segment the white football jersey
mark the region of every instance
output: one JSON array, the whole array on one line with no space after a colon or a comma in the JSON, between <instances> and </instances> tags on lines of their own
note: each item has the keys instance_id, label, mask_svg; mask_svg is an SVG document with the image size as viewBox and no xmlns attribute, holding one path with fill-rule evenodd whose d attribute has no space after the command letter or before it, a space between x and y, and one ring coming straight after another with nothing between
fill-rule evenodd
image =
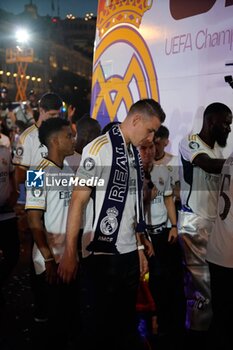
<instances>
[{"instance_id":1,"label":"white football jersey","mask_svg":"<svg viewBox=\"0 0 233 350\"><path fill-rule=\"evenodd\" d=\"M154 164L153 168L150 174L151 176L151 180L156 187L158 191L157 195L150 203L150 205L145 215L146 223L148 225L159 225L167 222L168 214L167 216L167 211L166 207L164 203L164 196L168 196L172 195L172 191L170 175L169 171L165 165L158 165Z\"/></svg>"},{"instance_id":2,"label":"white football jersey","mask_svg":"<svg viewBox=\"0 0 233 350\"><path fill-rule=\"evenodd\" d=\"M107 132L107 134L99 137L87 145L83 150L80 166L76 174L81 179L85 180L98 178L104 180L104 186L90 186L92 187L96 187L94 194L89 201L86 209L84 221L83 246L83 257L87 256L91 253L85 249L93 238L95 228L97 224L105 194L112 163L112 145ZM136 170L134 167L134 159L132 154L128 155L130 170L129 188L126 201L123 215L121 221L116 223L120 226L116 244L117 250L121 253L127 253L136 249L136 238L135 234L136 218ZM118 193L120 195L119 190Z\"/></svg>"},{"instance_id":3,"label":"white football jersey","mask_svg":"<svg viewBox=\"0 0 233 350\"><path fill-rule=\"evenodd\" d=\"M173 187L177 181L178 183L179 179L179 163L178 156L173 155L169 153L165 152L165 153L164 157L158 160L155 160L155 164L158 165L166 165L170 174L171 178L171 183Z\"/></svg>"},{"instance_id":4,"label":"white football jersey","mask_svg":"<svg viewBox=\"0 0 233 350\"><path fill-rule=\"evenodd\" d=\"M217 199L219 187L219 183L220 175L207 173L199 167L194 165L193 161L196 156L203 153L212 158L223 158L222 152L216 143L213 149L203 142L197 134L191 135L182 139L179 145L180 177L181 189L180 193L182 205L183 207L201 217L209 220L213 220L216 218L217 204Z\"/></svg>"},{"instance_id":5,"label":"white football jersey","mask_svg":"<svg viewBox=\"0 0 233 350\"><path fill-rule=\"evenodd\" d=\"M233 152L225 162L222 170L218 204L218 208L217 217L214 225L213 230L209 237L207 249L207 256L206 260L215 264L229 268L233 268L233 230L232 228L233 220L233 158Z\"/></svg>"},{"instance_id":6,"label":"white football jersey","mask_svg":"<svg viewBox=\"0 0 233 350\"><path fill-rule=\"evenodd\" d=\"M39 140L38 133L38 128L34 123L33 125L25 130L20 136L17 144L15 153L13 159L13 164L17 165L21 165L29 168L31 166L35 166L39 164L42 158L47 156L48 151L46 146L42 145L41 144Z\"/></svg>"},{"instance_id":7,"label":"white football jersey","mask_svg":"<svg viewBox=\"0 0 233 350\"><path fill-rule=\"evenodd\" d=\"M68 209L73 187L73 183L69 181L74 174L71 168L65 166L60 168L50 161L46 159L43 159L38 166L37 170L41 169L44 173L40 179L42 182L40 187L30 187L30 179L28 174L26 182L27 185L25 209L42 210L44 211L44 224L46 231L47 240L55 258L56 262L58 262L64 250L65 244L66 223L67 221ZM45 270L44 260L36 244L34 244L33 251L33 257L36 273L39 274ZM30 167L30 171L35 170Z\"/></svg>"}]
</instances>

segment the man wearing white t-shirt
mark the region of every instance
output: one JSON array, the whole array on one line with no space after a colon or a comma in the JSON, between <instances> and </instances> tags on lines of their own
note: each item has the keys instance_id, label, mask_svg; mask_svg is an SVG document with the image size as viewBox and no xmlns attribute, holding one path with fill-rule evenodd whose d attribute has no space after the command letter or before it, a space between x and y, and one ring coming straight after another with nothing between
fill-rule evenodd
<instances>
[{"instance_id":1,"label":"man wearing white t-shirt","mask_svg":"<svg viewBox=\"0 0 233 350\"><path fill-rule=\"evenodd\" d=\"M154 160L156 149L156 143L152 142L144 142L139 148L145 174L144 187L144 197L145 217L147 228L154 250L154 255L150 256L149 261L149 285L156 307L156 311L158 323L158 332L161 348L181 348L184 340L185 326L185 304L183 280L183 270L180 245L177 240L178 236L177 227L177 219L171 183L171 178L170 173L166 165L157 165Z\"/></svg>"},{"instance_id":2,"label":"man wearing white t-shirt","mask_svg":"<svg viewBox=\"0 0 233 350\"><path fill-rule=\"evenodd\" d=\"M220 191L219 192L217 217L212 231L209 238L207 248L207 253L206 260L209 262L211 290L212 299L214 340L217 345L216 349L228 350L232 348L233 341L232 328L233 302L233 231L232 227L233 221L233 152L224 164L221 175Z\"/></svg>"},{"instance_id":3,"label":"man wearing white t-shirt","mask_svg":"<svg viewBox=\"0 0 233 350\"><path fill-rule=\"evenodd\" d=\"M211 104L205 109L203 119L203 125L199 134L190 135L181 140L179 146L180 166L181 195L182 209L179 213L179 233L183 248L186 271L185 286L186 292L187 306L186 325L189 330L201 332L205 335L209 328L212 316L210 289L210 282L208 266L206 262L206 250L208 237L211 232L212 226L216 218L217 204L217 193L218 195L220 173L224 162L220 147L225 147L228 135L231 130L230 126L232 122L232 112L225 104L215 102Z\"/></svg>"},{"instance_id":4,"label":"man wearing white t-shirt","mask_svg":"<svg viewBox=\"0 0 233 350\"><path fill-rule=\"evenodd\" d=\"M154 160L156 165L166 165L167 168L170 174L171 179L171 183L173 190L173 196L175 203L176 209L177 211L180 207L180 193L179 170L179 163L178 156L176 156L166 151L166 147L168 146L169 142L169 131L167 127L163 125L161 125L157 132L156 131L154 142L156 147L155 152L155 156Z\"/></svg>"}]
</instances>

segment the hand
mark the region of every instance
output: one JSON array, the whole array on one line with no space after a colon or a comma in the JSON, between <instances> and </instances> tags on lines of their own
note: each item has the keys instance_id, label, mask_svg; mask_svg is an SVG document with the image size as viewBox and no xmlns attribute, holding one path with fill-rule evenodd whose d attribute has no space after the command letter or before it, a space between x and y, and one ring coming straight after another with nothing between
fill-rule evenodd
<instances>
[{"instance_id":1,"label":"hand","mask_svg":"<svg viewBox=\"0 0 233 350\"><path fill-rule=\"evenodd\" d=\"M145 251L147 256L150 257L154 255L154 250L152 242L150 241L146 238L144 238L143 241L143 243L145 247Z\"/></svg>"},{"instance_id":2,"label":"hand","mask_svg":"<svg viewBox=\"0 0 233 350\"><path fill-rule=\"evenodd\" d=\"M176 227L172 227L170 230L168 238L168 242L171 244L175 243L177 241L178 237L178 231Z\"/></svg>"},{"instance_id":3,"label":"hand","mask_svg":"<svg viewBox=\"0 0 233 350\"><path fill-rule=\"evenodd\" d=\"M71 123L71 120L76 110L76 108L71 105L69 105L68 108L67 113L68 119Z\"/></svg>"},{"instance_id":4,"label":"hand","mask_svg":"<svg viewBox=\"0 0 233 350\"><path fill-rule=\"evenodd\" d=\"M45 270L46 276L46 281L50 284L57 284L59 280L57 273L57 265L55 261L56 260L50 260L52 261L45 262L45 264L46 272Z\"/></svg>"},{"instance_id":5,"label":"hand","mask_svg":"<svg viewBox=\"0 0 233 350\"><path fill-rule=\"evenodd\" d=\"M77 273L78 265L77 257L72 255L72 256L67 253L65 251L62 257L58 267L58 274L64 283L69 283L73 280L75 279Z\"/></svg>"}]
</instances>

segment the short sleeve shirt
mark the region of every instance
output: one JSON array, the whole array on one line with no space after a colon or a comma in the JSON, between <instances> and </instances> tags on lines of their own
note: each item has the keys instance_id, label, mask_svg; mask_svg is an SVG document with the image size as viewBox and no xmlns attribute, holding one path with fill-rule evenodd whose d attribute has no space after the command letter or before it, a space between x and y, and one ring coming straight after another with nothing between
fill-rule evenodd
<instances>
[{"instance_id":1,"label":"short sleeve shirt","mask_svg":"<svg viewBox=\"0 0 233 350\"><path fill-rule=\"evenodd\" d=\"M217 204L217 199L219 187L219 181L220 175L207 173L202 169L194 164L193 161L199 154L206 154L211 158L223 158L222 152L216 143L213 149L203 142L198 135L192 135L182 139L179 145L181 193L180 193L182 205L190 209L194 213L206 219L213 220L216 218Z\"/></svg>"},{"instance_id":2,"label":"short sleeve shirt","mask_svg":"<svg viewBox=\"0 0 233 350\"><path fill-rule=\"evenodd\" d=\"M99 137L90 143L84 148L80 166L76 174L81 179L87 180L96 179L104 179L104 186L99 186L94 183L91 187L95 187L95 188L86 208L84 222L83 245L83 253L84 257L90 254L86 249L86 247L94 237L94 230L97 223L105 196L106 187L107 185L112 163L112 146L108 134ZM136 249L136 239L135 235L136 219L136 170L134 167L134 159L132 155L128 155L130 173L129 188L122 218L116 243L117 249L120 253L127 253ZM120 190L115 194L120 196Z\"/></svg>"}]
</instances>

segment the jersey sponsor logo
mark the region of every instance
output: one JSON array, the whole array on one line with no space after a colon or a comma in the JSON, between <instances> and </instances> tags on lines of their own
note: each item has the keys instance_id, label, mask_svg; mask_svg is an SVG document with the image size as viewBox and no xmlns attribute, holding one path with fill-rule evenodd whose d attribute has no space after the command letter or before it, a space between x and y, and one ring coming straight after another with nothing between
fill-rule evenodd
<instances>
[{"instance_id":1,"label":"jersey sponsor logo","mask_svg":"<svg viewBox=\"0 0 233 350\"><path fill-rule=\"evenodd\" d=\"M100 229L103 234L108 235L112 235L116 230L118 226L118 222L116 217L118 216L118 211L114 206L113 208L109 208L107 211L107 216L103 218L100 224Z\"/></svg>"},{"instance_id":2,"label":"jersey sponsor logo","mask_svg":"<svg viewBox=\"0 0 233 350\"><path fill-rule=\"evenodd\" d=\"M191 141L189 144L189 148L191 148L193 150L197 150L200 146L197 142Z\"/></svg>"},{"instance_id":3,"label":"jersey sponsor logo","mask_svg":"<svg viewBox=\"0 0 233 350\"><path fill-rule=\"evenodd\" d=\"M27 179L26 181L27 187L33 187L37 188L45 186L44 185L44 174L45 172L41 169L39 170L28 170L27 173Z\"/></svg>"},{"instance_id":4,"label":"jersey sponsor logo","mask_svg":"<svg viewBox=\"0 0 233 350\"><path fill-rule=\"evenodd\" d=\"M93 169L95 166L95 161L91 158L90 157L84 160L84 165L83 165L85 170L89 171Z\"/></svg>"},{"instance_id":5,"label":"jersey sponsor logo","mask_svg":"<svg viewBox=\"0 0 233 350\"><path fill-rule=\"evenodd\" d=\"M17 147L16 151L16 155L19 157L21 157L22 156L24 152L24 148L22 146L18 146L20 147Z\"/></svg>"}]
</instances>

